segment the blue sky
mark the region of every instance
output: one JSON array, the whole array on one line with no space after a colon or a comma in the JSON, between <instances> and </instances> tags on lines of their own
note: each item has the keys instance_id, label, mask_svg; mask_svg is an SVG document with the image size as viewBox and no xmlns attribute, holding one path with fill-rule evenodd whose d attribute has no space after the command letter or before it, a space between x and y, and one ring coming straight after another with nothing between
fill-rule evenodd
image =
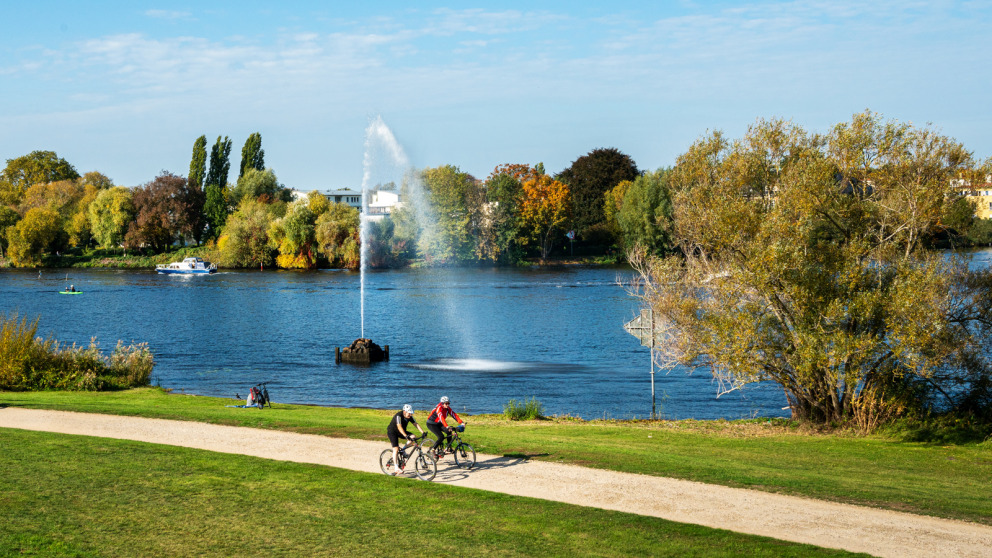
<instances>
[{"instance_id":1,"label":"blue sky","mask_svg":"<svg viewBox=\"0 0 992 558\"><path fill-rule=\"evenodd\" d=\"M232 166L237 169L242 144L251 132L261 132L267 163L285 185L302 189L356 187L361 184L364 131L371 117L381 114L418 168L450 163L482 179L499 163L541 163L556 173L593 148L614 147L630 155L642 170L666 166L709 129L740 137L757 118L783 117L818 132L867 108L895 120L932 125L965 144L980 160L992 155L992 113L989 109L992 2L835 1L751 2L523 2L428 4L388 1L338 7L325 2L142 3L43 1L6 4L0 22L0 160L17 157L38 149L55 151L83 172L98 170L125 187L149 182L163 169L185 176L196 137L226 135L233 140Z\"/></svg>"}]
</instances>

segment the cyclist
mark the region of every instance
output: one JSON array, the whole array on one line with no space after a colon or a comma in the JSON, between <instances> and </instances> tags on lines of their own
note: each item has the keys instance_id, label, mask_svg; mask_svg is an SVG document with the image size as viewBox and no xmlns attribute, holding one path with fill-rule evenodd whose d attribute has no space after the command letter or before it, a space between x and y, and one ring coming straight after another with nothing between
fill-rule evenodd
<instances>
[{"instance_id":1,"label":"cyclist","mask_svg":"<svg viewBox=\"0 0 992 558\"><path fill-rule=\"evenodd\" d=\"M407 440L414 440L416 437L408 432L407 427L409 423L413 423L423 435L423 430L413 417L414 411L413 407L409 404L405 404L402 410L398 412L393 416L387 429L387 435L391 443L393 459L394 469L393 475L398 475L401 471L398 458L399 440L401 437Z\"/></svg>"},{"instance_id":2,"label":"cyclist","mask_svg":"<svg viewBox=\"0 0 992 558\"><path fill-rule=\"evenodd\" d=\"M439 457L444 454L442 452L443 443L450 446L450 432L454 429L447 424L447 418L452 416L459 425L465 424L451 408L448 396L441 396L439 404L429 413L427 421L427 427L437 438L432 448Z\"/></svg>"}]
</instances>

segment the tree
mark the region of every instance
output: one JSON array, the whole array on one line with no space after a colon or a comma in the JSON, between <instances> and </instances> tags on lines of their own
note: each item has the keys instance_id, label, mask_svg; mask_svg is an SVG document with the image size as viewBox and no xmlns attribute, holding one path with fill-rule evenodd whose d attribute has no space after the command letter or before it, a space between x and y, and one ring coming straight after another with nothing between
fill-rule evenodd
<instances>
[{"instance_id":1,"label":"tree","mask_svg":"<svg viewBox=\"0 0 992 558\"><path fill-rule=\"evenodd\" d=\"M13 159L8 159L6 167L0 175L0 202L10 205L16 205L20 200L23 193L31 186L35 184L66 180L73 180L79 178L79 174L72 165L51 151L34 151L27 155Z\"/></svg>"},{"instance_id":2,"label":"tree","mask_svg":"<svg viewBox=\"0 0 992 558\"><path fill-rule=\"evenodd\" d=\"M272 218L267 205L254 199L246 199L241 203L236 211L230 216L224 229L224 235L219 239L218 246L226 264L233 267L257 267L271 266L273 262L273 252L268 234Z\"/></svg>"},{"instance_id":3,"label":"tree","mask_svg":"<svg viewBox=\"0 0 992 558\"><path fill-rule=\"evenodd\" d=\"M261 146L261 138L260 133L256 132L249 135L242 149L242 157L241 161L238 182L245 175L248 169L254 169L260 171L265 170L264 159L264 151Z\"/></svg>"},{"instance_id":4,"label":"tree","mask_svg":"<svg viewBox=\"0 0 992 558\"><path fill-rule=\"evenodd\" d=\"M151 182L134 190L133 199L136 215L135 221L130 224L125 239L125 245L131 249L149 245L157 252L163 251L189 231L189 209L186 178L164 171Z\"/></svg>"},{"instance_id":5,"label":"tree","mask_svg":"<svg viewBox=\"0 0 992 558\"><path fill-rule=\"evenodd\" d=\"M473 260L473 243L468 231L469 217L466 201L466 197L475 180L471 175L461 172L457 167L446 165L422 171L421 178L430 208L431 215L425 223L420 223L423 228L419 241L420 252L428 262L444 265Z\"/></svg>"},{"instance_id":6,"label":"tree","mask_svg":"<svg viewBox=\"0 0 992 558\"><path fill-rule=\"evenodd\" d=\"M109 189L100 191L88 208L88 215L90 226L93 236L99 245L105 249L109 249L120 245L123 241L127 232L128 225L135 219L135 209L131 189L120 187L114 187Z\"/></svg>"},{"instance_id":7,"label":"tree","mask_svg":"<svg viewBox=\"0 0 992 558\"><path fill-rule=\"evenodd\" d=\"M930 130L882 120L866 111L821 137L784 121L758 121L741 140L730 142L717 132L698 141L678 161L670 176L673 221L672 237L681 254L653 258L635 250L631 259L642 273L641 294L654 313L659 365L706 368L730 391L756 381L775 381L785 390L794 417L820 421L862 420L905 408L934 406L978 413L992 421L992 381L986 352L992 331L992 271L970 271L963 260L927 249L927 241L937 233L951 178L972 164L970 154L958 143Z\"/></svg>"},{"instance_id":8,"label":"tree","mask_svg":"<svg viewBox=\"0 0 992 558\"><path fill-rule=\"evenodd\" d=\"M187 178L190 187L203 190L205 186L204 180L206 179L206 147L207 141L205 135L201 135L194 143L189 171Z\"/></svg>"},{"instance_id":9,"label":"tree","mask_svg":"<svg viewBox=\"0 0 992 558\"><path fill-rule=\"evenodd\" d=\"M206 181L206 185L216 185L226 189L230 166L230 162L229 158L232 147L232 143L230 139L225 136L222 140L220 136L212 147L210 157L210 166Z\"/></svg>"},{"instance_id":10,"label":"tree","mask_svg":"<svg viewBox=\"0 0 992 558\"><path fill-rule=\"evenodd\" d=\"M672 206L667 183L669 171L664 168L657 171L645 173L634 180L624 194L615 216L616 224L624 249L629 250L639 245L651 254L661 254L671 248L668 232L670 227Z\"/></svg>"},{"instance_id":11,"label":"tree","mask_svg":"<svg viewBox=\"0 0 992 558\"><path fill-rule=\"evenodd\" d=\"M12 264L18 267L33 267L41 265L41 259L56 240L61 231L59 215L54 210L43 208L31 208L17 224L7 229L7 238L9 245L8 255Z\"/></svg>"},{"instance_id":12,"label":"tree","mask_svg":"<svg viewBox=\"0 0 992 558\"><path fill-rule=\"evenodd\" d=\"M522 229L525 233L525 240L539 243L542 259L547 259L556 238L555 232L559 232L571 217L572 202L569 187L545 174L532 172L522 178L522 197L520 205L520 217Z\"/></svg>"},{"instance_id":13,"label":"tree","mask_svg":"<svg viewBox=\"0 0 992 558\"><path fill-rule=\"evenodd\" d=\"M640 174L633 159L614 148L598 148L577 159L555 178L568 185L572 198L574 227L580 238L587 239L594 227L604 227L605 216L603 210L604 195L622 181L633 180Z\"/></svg>"},{"instance_id":14,"label":"tree","mask_svg":"<svg viewBox=\"0 0 992 558\"><path fill-rule=\"evenodd\" d=\"M260 170L250 167L241 178L231 192L231 202L239 205L242 200L249 198L259 199L265 203L270 203L277 200L289 201L286 195L289 191L279 183L275 173L272 169Z\"/></svg>"},{"instance_id":15,"label":"tree","mask_svg":"<svg viewBox=\"0 0 992 558\"><path fill-rule=\"evenodd\" d=\"M98 190L102 190L114 187L113 181L105 175L96 171L90 171L92 172L85 173L80 180L80 183L84 186L91 186Z\"/></svg>"},{"instance_id":16,"label":"tree","mask_svg":"<svg viewBox=\"0 0 992 558\"><path fill-rule=\"evenodd\" d=\"M8 206L0 205L0 256L1 258L7 249L7 233L8 229L14 226L20 218L19 214Z\"/></svg>"},{"instance_id":17,"label":"tree","mask_svg":"<svg viewBox=\"0 0 992 558\"><path fill-rule=\"evenodd\" d=\"M332 266L336 266L354 269L358 268L360 264L360 214L358 210L346 204L334 202L329 204L328 209L318 217L315 228L315 238L319 250Z\"/></svg>"},{"instance_id":18,"label":"tree","mask_svg":"<svg viewBox=\"0 0 992 558\"><path fill-rule=\"evenodd\" d=\"M489 260L495 262L513 263L522 257L519 241L521 225L518 215L522 194L521 178L530 170L524 165L501 165L495 169L480 188L474 190L469 204L473 234L476 239L476 256L481 260Z\"/></svg>"},{"instance_id":19,"label":"tree","mask_svg":"<svg viewBox=\"0 0 992 558\"><path fill-rule=\"evenodd\" d=\"M301 200L290 207L284 217L273 222L270 227L269 232L270 244L278 247L279 253L276 262L279 267L286 268L293 268L314 269L316 262L314 247L315 243L316 217L310 210L306 200Z\"/></svg>"}]
</instances>

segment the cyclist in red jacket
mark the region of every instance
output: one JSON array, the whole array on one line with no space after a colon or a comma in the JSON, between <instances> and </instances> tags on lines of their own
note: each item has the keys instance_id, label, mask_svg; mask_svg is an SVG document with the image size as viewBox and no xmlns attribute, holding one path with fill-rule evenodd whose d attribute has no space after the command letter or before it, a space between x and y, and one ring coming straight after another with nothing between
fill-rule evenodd
<instances>
[{"instance_id":1,"label":"cyclist in red jacket","mask_svg":"<svg viewBox=\"0 0 992 558\"><path fill-rule=\"evenodd\" d=\"M444 444L450 445L450 438L449 434L454 428L448 425L447 418L451 417L459 424L465 424L451 408L448 396L442 396L437 406L428 414L427 425L428 429L434 434L437 439L432 447L438 457L444 456L442 448Z\"/></svg>"}]
</instances>

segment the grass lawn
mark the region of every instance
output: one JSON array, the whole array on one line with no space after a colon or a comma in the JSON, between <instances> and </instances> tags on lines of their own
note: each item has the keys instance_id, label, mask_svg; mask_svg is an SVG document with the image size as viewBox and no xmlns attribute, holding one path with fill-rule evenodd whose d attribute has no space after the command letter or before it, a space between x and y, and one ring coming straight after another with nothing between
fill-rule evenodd
<instances>
[{"instance_id":1,"label":"grass lawn","mask_svg":"<svg viewBox=\"0 0 992 558\"><path fill-rule=\"evenodd\" d=\"M390 556L414 554L453 556L840 556L848 553L634 515L339 469L120 440L0 429L0 548L0 555L53 556Z\"/></svg>"},{"instance_id":2,"label":"grass lawn","mask_svg":"<svg viewBox=\"0 0 992 558\"><path fill-rule=\"evenodd\" d=\"M655 475L832 500L992 524L992 442L942 445L900 441L879 436L867 437L802 432L780 422L720 421L634 422L551 420L510 422L491 415L464 417L470 425L463 437L480 452L578 464L598 468ZM331 436L382 440L385 447L385 426L392 411L280 405L265 410L225 408L234 400L168 394L160 389L148 388L118 392L62 392L0 393L0 404L30 408L45 408L189 420L292 431Z\"/></svg>"}]
</instances>

